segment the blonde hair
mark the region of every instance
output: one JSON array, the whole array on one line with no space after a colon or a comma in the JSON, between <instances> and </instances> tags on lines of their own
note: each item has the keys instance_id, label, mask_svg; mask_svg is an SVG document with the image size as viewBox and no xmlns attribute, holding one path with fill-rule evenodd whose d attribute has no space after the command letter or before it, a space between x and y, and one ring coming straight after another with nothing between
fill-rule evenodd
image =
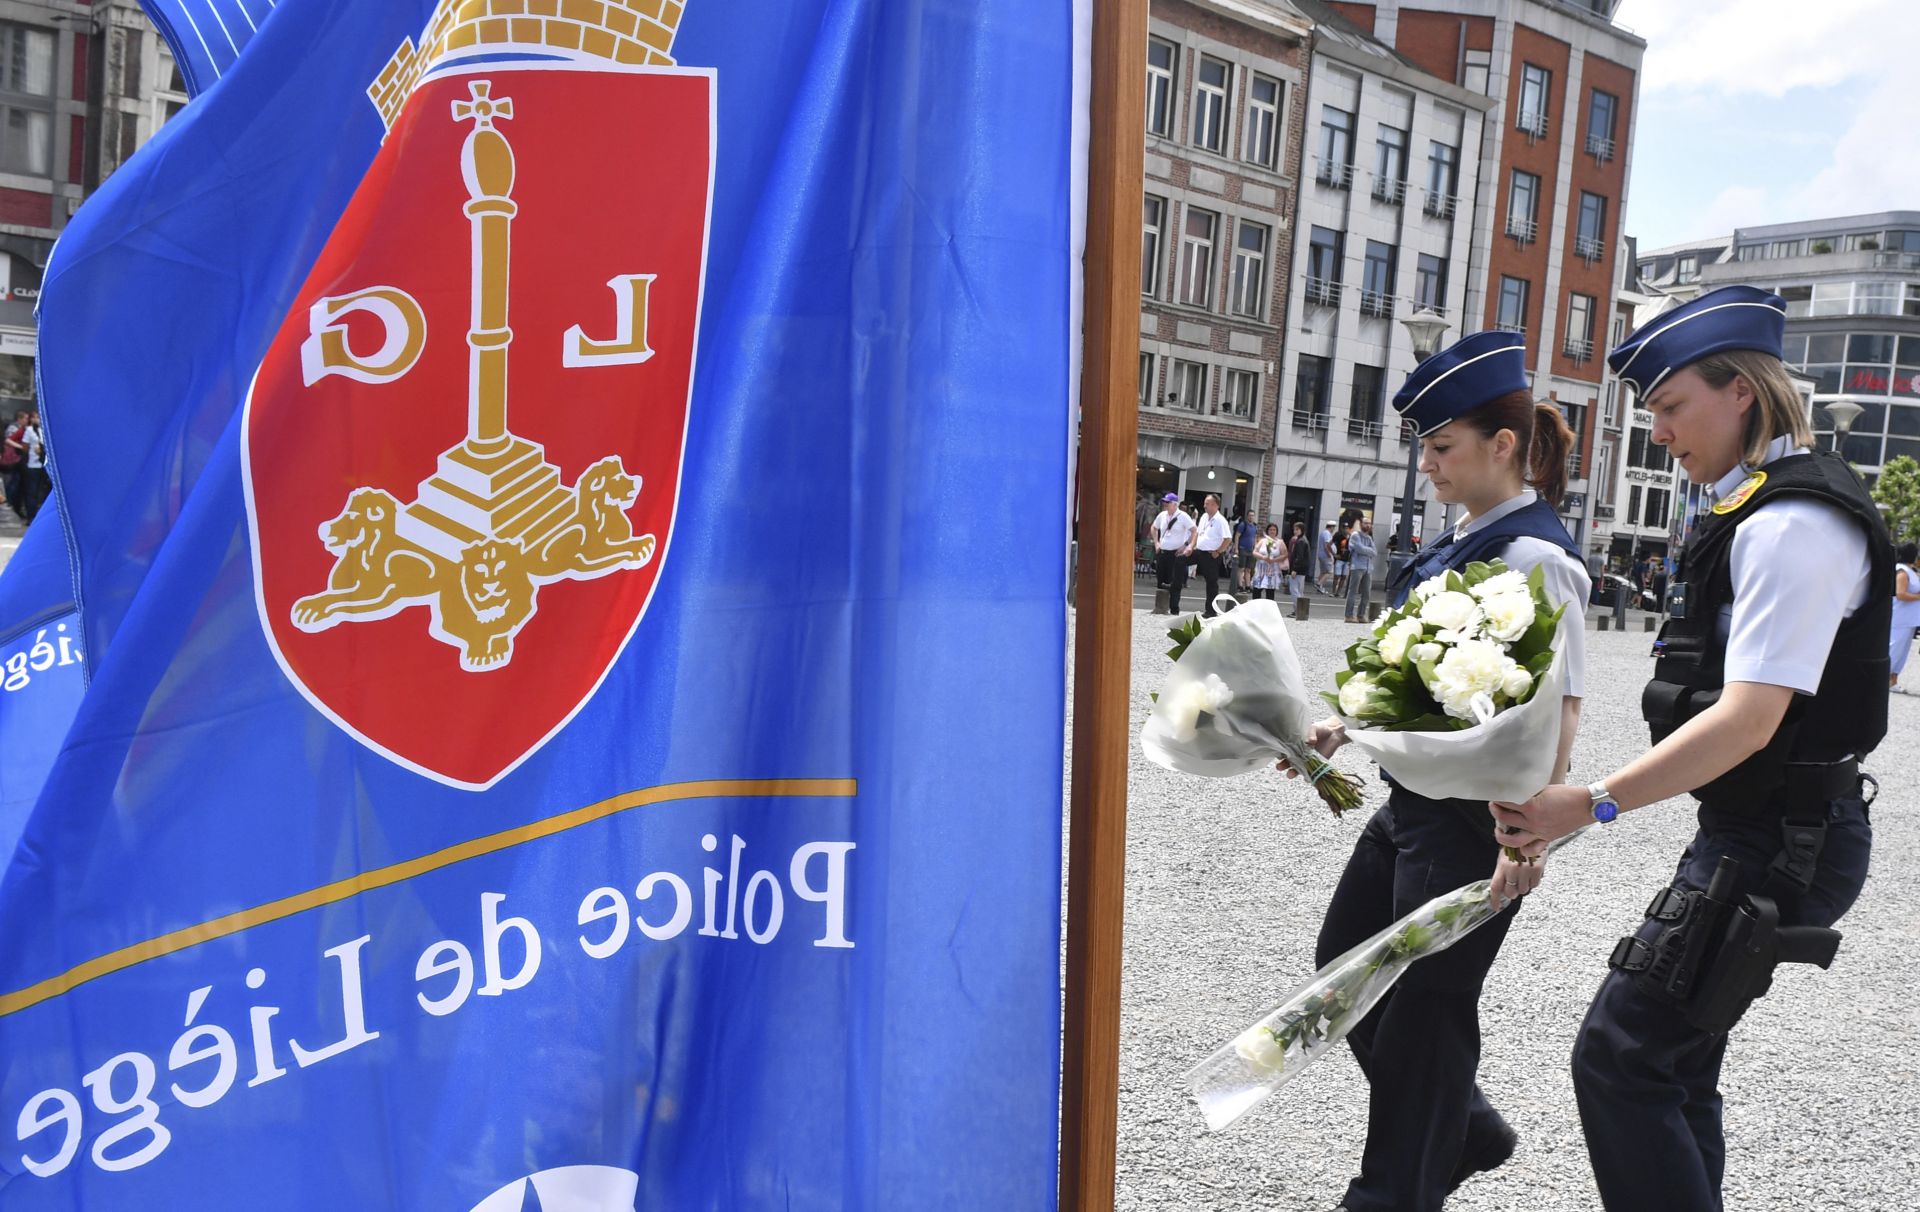
<instances>
[{"instance_id":1,"label":"blonde hair","mask_svg":"<svg viewBox=\"0 0 1920 1212\"><path fill-rule=\"evenodd\" d=\"M1711 388L1723 389L1737 377L1745 379L1755 394L1755 403L1746 420L1742 462L1752 468L1765 462L1768 448L1775 439L1786 435L1792 447L1811 447L1815 445L1807 404L1794 386L1781 360L1767 353L1749 350L1734 350L1711 355L1690 365Z\"/></svg>"}]
</instances>

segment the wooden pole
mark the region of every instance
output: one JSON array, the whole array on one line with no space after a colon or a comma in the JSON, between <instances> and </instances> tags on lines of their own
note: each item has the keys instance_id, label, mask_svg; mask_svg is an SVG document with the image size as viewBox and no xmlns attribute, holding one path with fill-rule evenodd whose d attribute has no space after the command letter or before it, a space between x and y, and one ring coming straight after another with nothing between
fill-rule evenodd
<instances>
[{"instance_id":1,"label":"wooden pole","mask_svg":"<svg viewBox=\"0 0 1920 1212\"><path fill-rule=\"evenodd\" d=\"M1080 445L1079 564L1075 648L1059 1207L1065 1212L1106 1212L1114 1203L1129 721L1141 226L1148 0L1095 0L1093 11L1090 133Z\"/></svg>"}]
</instances>

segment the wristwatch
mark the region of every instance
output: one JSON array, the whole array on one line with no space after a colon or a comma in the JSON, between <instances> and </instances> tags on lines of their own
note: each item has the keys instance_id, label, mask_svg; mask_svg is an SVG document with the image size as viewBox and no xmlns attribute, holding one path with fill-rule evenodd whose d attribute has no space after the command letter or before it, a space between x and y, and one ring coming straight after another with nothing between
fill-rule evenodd
<instances>
[{"instance_id":1,"label":"wristwatch","mask_svg":"<svg viewBox=\"0 0 1920 1212\"><path fill-rule=\"evenodd\" d=\"M1605 824L1613 822L1619 814L1619 805L1607 788L1604 783L1596 783L1588 786L1588 793L1592 802L1592 815L1595 821Z\"/></svg>"}]
</instances>

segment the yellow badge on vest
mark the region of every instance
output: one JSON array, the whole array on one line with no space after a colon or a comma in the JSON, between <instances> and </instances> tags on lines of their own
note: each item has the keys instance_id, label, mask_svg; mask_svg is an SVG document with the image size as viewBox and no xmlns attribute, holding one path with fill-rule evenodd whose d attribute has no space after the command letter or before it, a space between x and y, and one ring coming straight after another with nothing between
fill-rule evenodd
<instances>
[{"instance_id":1,"label":"yellow badge on vest","mask_svg":"<svg viewBox=\"0 0 1920 1212\"><path fill-rule=\"evenodd\" d=\"M1725 498L1713 506L1712 511L1715 515L1729 514L1744 506L1766 481L1768 477L1764 471L1755 471Z\"/></svg>"}]
</instances>

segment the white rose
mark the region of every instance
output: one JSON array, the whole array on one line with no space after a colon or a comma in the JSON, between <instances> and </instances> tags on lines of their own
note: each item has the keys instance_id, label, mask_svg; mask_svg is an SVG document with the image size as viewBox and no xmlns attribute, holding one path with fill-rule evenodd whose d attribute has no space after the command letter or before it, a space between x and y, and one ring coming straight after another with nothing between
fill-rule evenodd
<instances>
[{"instance_id":1,"label":"white rose","mask_svg":"<svg viewBox=\"0 0 1920 1212\"><path fill-rule=\"evenodd\" d=\"M1532 675L1525 669L1516 665L1515 669L1508 673L1502 687L1503 691L1508 698L1517 701L1529 691L1533 684Z\"/></svg>"},{"instance_id":2,"label":"white rose","mask_svg":"<svg viewBox=\"0 0 1920 1212\"><path fill-rule=\"evenodd\" d=\"M1217 712L1230 704L1234 698L1234 691L1216 674L1209 674L1200 685L1205 704L1204 711Z\"/></svg>"},{"instance_id":3,"label":"white rose","mask_svg":"<svg viewBox=\"0 0 1920 1212\"><path fill-rule=\"evenodd\" d=\"M1425 600L1420 608L1419 617L1423 623L1435 626L1441 630L1440 639L1444 641L1472 638L1476 633L1480 620L1480 606L1470 595L1447 590Z\"/></svg>"},{"instance_id":4,"label":"white rose","mask_svg":"<svg viewBox=\"0 0 1920 1212\"><path fill-rule=\"evenodd\" d=\"M1431 688L1447 715L1460 719L1474 719L1470 702L1476 694L1492 694L1502 690L1509 671L1520 668L1496 644L1478 640L1464 640L1447 651L1436 667Z\"/></svg>"},{"instance_id":5,"label":"white rose","mask_svg":"<svg viewBox=\"0 0 1920 1212\"><path fill-rule=\"evenodd\" d=\"M1537 615L1531 594L1509 594L1495 595L1482 601L1480 607L1486 621L1486 632L1489 637L1502 643L1512 643L1520 639L1533 624Z\"/></svg>"},{"instance_id":6,"label":"white rose","mask_svg":"<svg viewBox=\"0 0 1920 1212\"><path fill-rule=\"evenodd\" d=\"M1170 694L1162 696L1155 707L1167 724L1171 738L1178 742L1192 741L1196 735L1199 716L1212 708L1205 682L1187 682Z\"/></svg>"},{"instance_id":7,"label":"white rose","mask_svg":"<svg viewBox=\"0 0 1920 1212\"><path fill-rule=\"evenodd\" d=\"M1270 1030L1264 1027L1254 1027L1236 1040L1236 1052L1244 1060L1256 1068L1269 1070L1282 1068L1286 1055Z\"/></svg>"},{"instance_id":8,"label":"white rose","mask_svg":"<svg viewBox=\"0 0 1920 1212\"><path fill-rule=\"evenodd\" d=\"M1446 650L1440 643L1426 642L1413 645L1408 653L1412 662L1417 665L1439 660Z\"/></svg>"},{"instance_id":9,"label":"white rose","mask_svg":"<svg viewBox=\"0 0 1920 1212\"><path fill-rule=\"evenodd\" d=\"M1403 665L1408 647L1420 640L1425 631L1420 621L1408 618L1395 623L1380 640L1379 649L1381 659L1390 665L1398 667Z\"/></svg>"},{"instance_id":10,"label":"white rose","mask_svg":"<svg viewBox=\"0 0 1920 1212\"><path fill-rule=\"evenodd\" d=\"M1367 698L1374 685L1365 675L1357 674L1352 677L1340 688L1338 696L1341 711L1348 716L1358 716L1365 705Z\"/></svg>"},{"instance_id":11,"label":"white rose","mask_svg":"<svg viewBox=\"0 0 1920 1212\"><path fill-rule=\"evenodd\" d=\"M1507 571L1490 577L1472 587L1470 591L1474 596L1483 600L1509 594L1521 594L1530 595L1531 591L1526 576L1516 571Z\"/></svg>"}]
</instances>

